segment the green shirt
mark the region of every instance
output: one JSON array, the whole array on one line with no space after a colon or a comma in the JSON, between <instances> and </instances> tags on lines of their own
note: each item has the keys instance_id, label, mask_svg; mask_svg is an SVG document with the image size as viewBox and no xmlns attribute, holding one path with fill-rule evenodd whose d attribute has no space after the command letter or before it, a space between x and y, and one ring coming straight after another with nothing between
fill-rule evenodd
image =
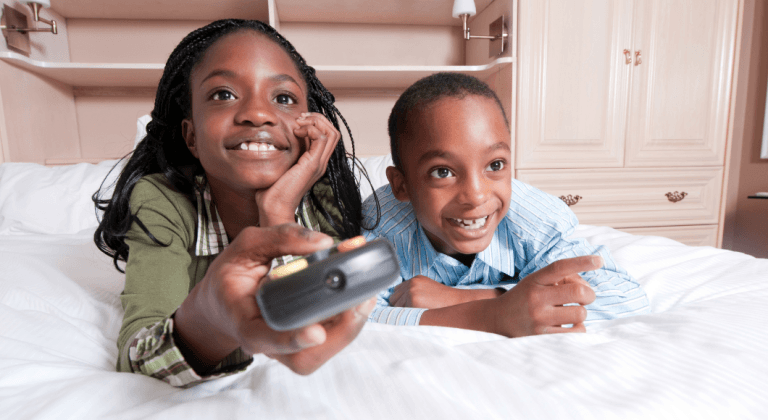
<instances>
[{"instance_id":1,"label":"green shirt","mask_svg":"<svg viewBox=\"0 0 768 420\"><path fill-rule=\"evenodd\" d=\"M204 378L198 376L186 363L172 340L172 315L195 285L202 280L211 262L229 242L212 201L206 184L204 195L197 194L197 204L190 197L178 191L160 173L142 177L134 188L130 198L131 210L157 240L167 246L159 246L134 222L126 236L126 243L129 247L129 255L126 267L126 283L121 298L125 313L118 341L119 355L117 369L121 371L142 373L162 379L176 386L187 386L243 369L250 363L251 357L238 350L222 362L211 375ZM339 235L325 219L320 211L307 200L303 200L304 205L297 210L297 216L301 211L309 221L309 228L321 231L339 240ZM333 203L331 187L321 181L315 184L314 191L322 205L339 226L342 216Z\"/></svg>"}]
</instances>

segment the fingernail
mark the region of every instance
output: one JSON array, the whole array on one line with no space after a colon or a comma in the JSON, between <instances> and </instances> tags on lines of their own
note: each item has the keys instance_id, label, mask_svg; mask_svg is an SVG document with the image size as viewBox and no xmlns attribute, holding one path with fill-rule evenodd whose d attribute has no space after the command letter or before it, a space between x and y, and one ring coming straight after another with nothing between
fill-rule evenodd
<instances>
[{"instance_id":1,"label":"fingernail","mask_svg":"<svg viewBox=\"0 0 768 420\"><path fill-rule=\"evenodd\" d=\"M303 117L306 117L311 115L312 114L308 112L306 113L301 113L302 118Z\"/></svg>"},{"instance_id":2,"label":"fingernail","mask_svg":"<svg viewBox=\"0 0 768 420\"><path fill-rule=\"evenodd\" d=\"M324 335L320 327L314 326L300 332L296 337L296 343L299 347L304 348L312 347L321 344L324 340Z\"/></svg>"},{"instance_id":3,"label":"fingernail","mask_svg":"<svg viewBox=\"0 0 768 420\"><path fill-rule=\"evenodd\" d=\"M600 256L593 256L592 258L593 264L598 266L599 267L603 267L604 265L604 261L602 257Z\"/></svg>"},{"instance_id":4,"label":"fingernail","mask_svg":"<svg viewBox=\"0 0 768 420\"><path fill-rule=\"evenodd\" d=\"M376 304L376 299L372 299L362 304L357 306L354 311L358 318L366 318L366 320L374 308Z\"/></svg>"},{"instance_id":5,"label":"fingernail","mask_svg":"<svg viewBox=\"0 0 768 420\"><path fill-rule=\"evenodd\" d=\"M357 236L346 240L342 242L337 245L337 250L340 252L345 252L359 247L365 244L367 242L363 236Z\"/></svg>"}]
</instances>

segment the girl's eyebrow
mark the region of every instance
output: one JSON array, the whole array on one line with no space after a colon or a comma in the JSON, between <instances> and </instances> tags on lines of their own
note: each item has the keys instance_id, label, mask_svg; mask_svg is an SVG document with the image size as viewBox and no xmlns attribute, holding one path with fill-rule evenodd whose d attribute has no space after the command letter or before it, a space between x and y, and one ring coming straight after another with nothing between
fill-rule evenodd
<instances>
[{"instance_id":1,"label":"girl's eyebrow","mask_svg":"<svg viewBox=\"0 0 768 420\"><path fill-rule=\"evenodd\" d=\"M236 73L230 70L221 69L217 69L208 74L200 83L201 86L206 80L214 77L219 76L227 78L232 78L236 77ZM293 77L287 74L280 74L272 76L268 78L276 82L283 82L287 81L296 84L303 93L304 91L301 84L296 81Z\"/></svg>"},{"instance_id":2,"label":"girl's eyebrow","mask_svg":"<svg viewBox=\"0 0 768 420\"><path fill-rule=\"evenodd\" d=\"M282 82L286 81L291 82L298 86L302 94L306 94L305 90L304 89L300 83L291 76L288 74L282 73L284 74L279 74L274 76L270 76L270 79L276 82Z\"/></svg>"},{"instance_id":3,"label":"girl's eyebrow","mask_svg":"<svg viewBox=\"0 0 768 420\"><path fill-rule=\"evenodd\" d=\"M214 77L219 76L227 78L232 78L236 77L234 72L230 70L220 69L216 69L209 73L205 78L201 80L200 85L201 85L207 80Z\"/></svg>"}]
</instances>

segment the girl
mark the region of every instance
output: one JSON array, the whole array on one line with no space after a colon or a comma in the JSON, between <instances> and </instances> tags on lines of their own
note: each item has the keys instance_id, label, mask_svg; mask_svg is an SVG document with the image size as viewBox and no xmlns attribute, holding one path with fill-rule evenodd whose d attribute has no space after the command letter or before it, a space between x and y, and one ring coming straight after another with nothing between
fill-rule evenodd
<instances>
[{"instance_id":1,"label":"girl","mask_svg":"<svg viewBox=\"0 0 768 420\"><path fill-rule=\"evenodd\" d=\"M357 336L373 306L373 300L322 323L285 333L274 332L264 324L254 297L259 284L269 270L271 258L289 254L306 254L332 245L337 240L359 235L361 219L361 200L339 132L338 116L350 130L334 103L334 99L290 43L269 26L257 21L221 20L192 32L171 52L158 88L147 135L139 144L120 175L112 198L104 199L104 186L94 197L97 207L105 212L94 237L97 246L116 261L125 261L126 285L121 297L125 314L118 342L118 370L141 373L165 380L175 386L187 386L245 369L252 360L252 354L265 353L302 375L315 370Z\"/></svg>"}]
</instances>

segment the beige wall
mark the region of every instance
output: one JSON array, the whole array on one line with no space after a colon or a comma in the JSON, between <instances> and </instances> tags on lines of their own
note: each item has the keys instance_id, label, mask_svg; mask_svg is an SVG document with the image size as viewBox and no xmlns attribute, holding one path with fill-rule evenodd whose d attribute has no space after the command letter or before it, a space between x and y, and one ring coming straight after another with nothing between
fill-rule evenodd
<instances>
[{"instance_id":1,"label":"beige wall","mask_svg":"<svg viewBox=\"0 0 768 420\"><path fill-rule=\"evenodd\" d=\"M77 157L79 153L79 143L75 109L72 97L72 88L51 80L22 70L0 61L0 94L5 124L3 135L7 135L7 144L3 138L6 161L45 163L44 158L60 158Z\"/></svg>"},{"instance_id":2,"label":"beige wall","mask_svg":"<svg viewBox=\"0 0 768 420\"><path fill-rule=\"evenodd\" d=\"M745 0L743 30L738 73L736 98L734 102L734 129L732 153L730 161L729 190L727 200L723 248L746 253L757 257L768 258L768 200L746 198L758 191L768 192L768 160L760 160L760 147L766 103L766 90L768 86L768 3L764 0Z\"/></svg>"},{"instance_id":3,"label":"beige wall","mask_svg":"<svg viewBox=\"0 0 768 420\"><path fill-rule=\"evenodd\" d=\"M93 63L164 63L175 46L190 32L208 23L204 21L137 20L89 19L69 19L69 49L72 62Z\"/></svg>"}]
</instances>

